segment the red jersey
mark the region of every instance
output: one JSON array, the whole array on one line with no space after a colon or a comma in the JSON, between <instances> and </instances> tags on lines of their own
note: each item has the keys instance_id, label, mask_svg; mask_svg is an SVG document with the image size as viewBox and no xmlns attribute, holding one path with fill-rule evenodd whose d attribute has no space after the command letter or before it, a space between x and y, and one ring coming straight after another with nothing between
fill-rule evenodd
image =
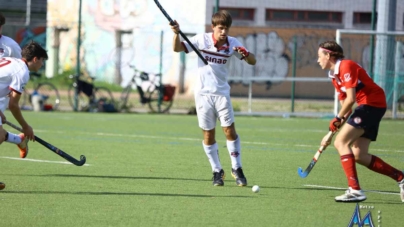
<instances>
[{"instance_id":1,"label":"red jersey","mask_svg":"<svg viewBox=\"0 0 404 227\"><path fill-rule=\"evenodd\" d=\"M355 88L356 92L356 103L359 105L367 105L375 107L385 108L387 107L385 94L382 88L377 85L369 76L363 68L355 62L350 60L338 60L335 66L334 73L333 75L330 71L329 75L332 79L332 82L337 91L339 100L344 100L346 97L346 89L351 88Z\"/></svg>"}]
</instances>

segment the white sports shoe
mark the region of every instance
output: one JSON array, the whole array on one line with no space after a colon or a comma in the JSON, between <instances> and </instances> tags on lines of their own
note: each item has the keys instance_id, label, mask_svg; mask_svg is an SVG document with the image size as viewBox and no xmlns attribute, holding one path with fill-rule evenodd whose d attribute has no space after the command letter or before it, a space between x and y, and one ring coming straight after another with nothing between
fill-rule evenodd
<instances>
[{"instance_id":1,"label":"white sports shoe","mask_svg":"<svg viewBox=\"0 0 404 227\"><path fill-rule=\"evenodd\" d=\"M350 187L344 192L346 193L340 196L336 196L335 199L336 202L360 202L366 200L366 197L362 191L363 190L355 190Z\"/></svg>"},{"instance_id":2,"label":"white sports shoe","mask_svg":"<svg viewBox=\"0 0 404 227\"><path fill-rule=\"evenodd\" d=\"M404 179L399 182L398 183L400 190L400 196L403 203L404 201Z\"/></svg>"}]
</instances>

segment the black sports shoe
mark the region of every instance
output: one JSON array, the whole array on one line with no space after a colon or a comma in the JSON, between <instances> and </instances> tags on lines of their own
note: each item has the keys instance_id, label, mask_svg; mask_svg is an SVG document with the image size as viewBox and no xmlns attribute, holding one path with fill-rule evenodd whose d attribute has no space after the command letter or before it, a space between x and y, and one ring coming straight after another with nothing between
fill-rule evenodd
<instances>
[{"instance_id":1,"label":"black sports shoe","mask_svg":"<svg viewBox=\"0 0 404 227\"><path fill-rule=\"evenodd\" d=\"M232 175L235 180L236 180L236 184L239 186L246 186L247 184L247 180L244 175L242 168L237 168L239 169L232 169Z\"/></svg>"},{"instance_id":2,"label":"black sports shoe","mask_svg":"<svg viewBox=\"0 0 404 227\"><path fill-rule=\"evenodd\" d=\"M224 181L223 181L225 178L225 174L223 170L223 169L218 172L213 172L213 186L224 186Z\"/></svg>"}]
</instances>

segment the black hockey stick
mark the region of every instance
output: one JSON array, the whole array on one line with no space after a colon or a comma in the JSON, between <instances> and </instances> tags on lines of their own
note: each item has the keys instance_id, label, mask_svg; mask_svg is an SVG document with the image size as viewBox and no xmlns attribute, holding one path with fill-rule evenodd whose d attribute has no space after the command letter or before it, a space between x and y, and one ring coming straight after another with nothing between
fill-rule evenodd
<instances>
[{"instance_id":1,"label":"black hockey stick","mask_svg":"<svg viewBox=\"0 0 404 227\"><path fill-rule=\"evenodd\" d=\"M182 38L188 43L198 56L204 63L206 65L208 65L208 63L207 61L202 55L190 41L184 33L180 30L179 31L179 32ZM174 23L174 22L168 14L161 5L158 0L154 0L157 6L168 20L172 26Z\"/></svg>"},{"instance_id":2,"label":"black hockey stick","mask_svg":"<svg viewBox=\"0 0 404 227\"><path fill-rule=\"evenodd\" d=\"M303 172L303 170L300 166L298 169L298 173L301 178L303 178L307 177L310 172L313 168L323 151L325 150L327 146L320 146L320 147L317 151L312 160L308 166ZM326 139L327 141L331 140L335 133L336 132L329 131L327 135L326 134Z\"/></svg>"},{"instance_id":3,"label":"black hockey stick","mask_svg":"<svg viewBox=\"0 0 404 227\"><path fill-rule=\"evenodd\" d=\"M71 163L77 166L81 166L85 164L86 160L86 157L83 155L80 156L80 161L72 157L58 148L52 145L36 136L35 135L35 140L37 141L44 146L55 153ZM6 120L6 124L15 129L21 132L22 132L22 129L19 127L7 121Z\"/></svg>"}]
</instances>

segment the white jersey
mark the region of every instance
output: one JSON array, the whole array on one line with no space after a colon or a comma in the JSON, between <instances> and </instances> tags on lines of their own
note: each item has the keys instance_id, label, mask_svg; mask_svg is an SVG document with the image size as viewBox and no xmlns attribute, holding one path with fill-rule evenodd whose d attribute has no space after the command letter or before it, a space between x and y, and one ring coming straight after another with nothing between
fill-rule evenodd
<instances>
[{"instance_id":1,"label":"white jersey","mask_svg":"<svg viewBox=\"0 0 404 227\"><path fill-rule=\"evenodd\" d=\"M21 58L21 49L19 45L12 39L6 36L2 35L0 35L0 58L4 57L8 57Z\"/></svg>"},{"instance_id":2,"label":"white jersey","mask_svg":"<svg viewBox=\"0 0 404 227\"><path fill-rule=\"evenodd\" d=\"M198 60L198 67L199 79L196 84L195 90L195 94L205 94L226 96L230 95L230 86L227 81L228 73L229 58L234 55L241 59L243 58L238 52L233 50L233 47L237 47L244 46L235 38L228 35L226 44L220 47L214 46L217 42L214 38L212 33L205 33L194 36L188 40L198 49L209 64L205 65L201 59ZM193 51L192 47L187 42L183 41L182 44L185 48L185 52L188 53Z\"/></svg>"},{"instance_id":3,"label":"white jersey","mask_svg":"<svg viewBox=\"0 0 404 227\"><path fill-rule=\"evenodd\" d=\"M0 98L5 97L12 91L14 91L21 94L23 91L26 85L29 80L29 70L26 62L20 59L8 57L0 58Z\"/></svg>"}]
</instances>

